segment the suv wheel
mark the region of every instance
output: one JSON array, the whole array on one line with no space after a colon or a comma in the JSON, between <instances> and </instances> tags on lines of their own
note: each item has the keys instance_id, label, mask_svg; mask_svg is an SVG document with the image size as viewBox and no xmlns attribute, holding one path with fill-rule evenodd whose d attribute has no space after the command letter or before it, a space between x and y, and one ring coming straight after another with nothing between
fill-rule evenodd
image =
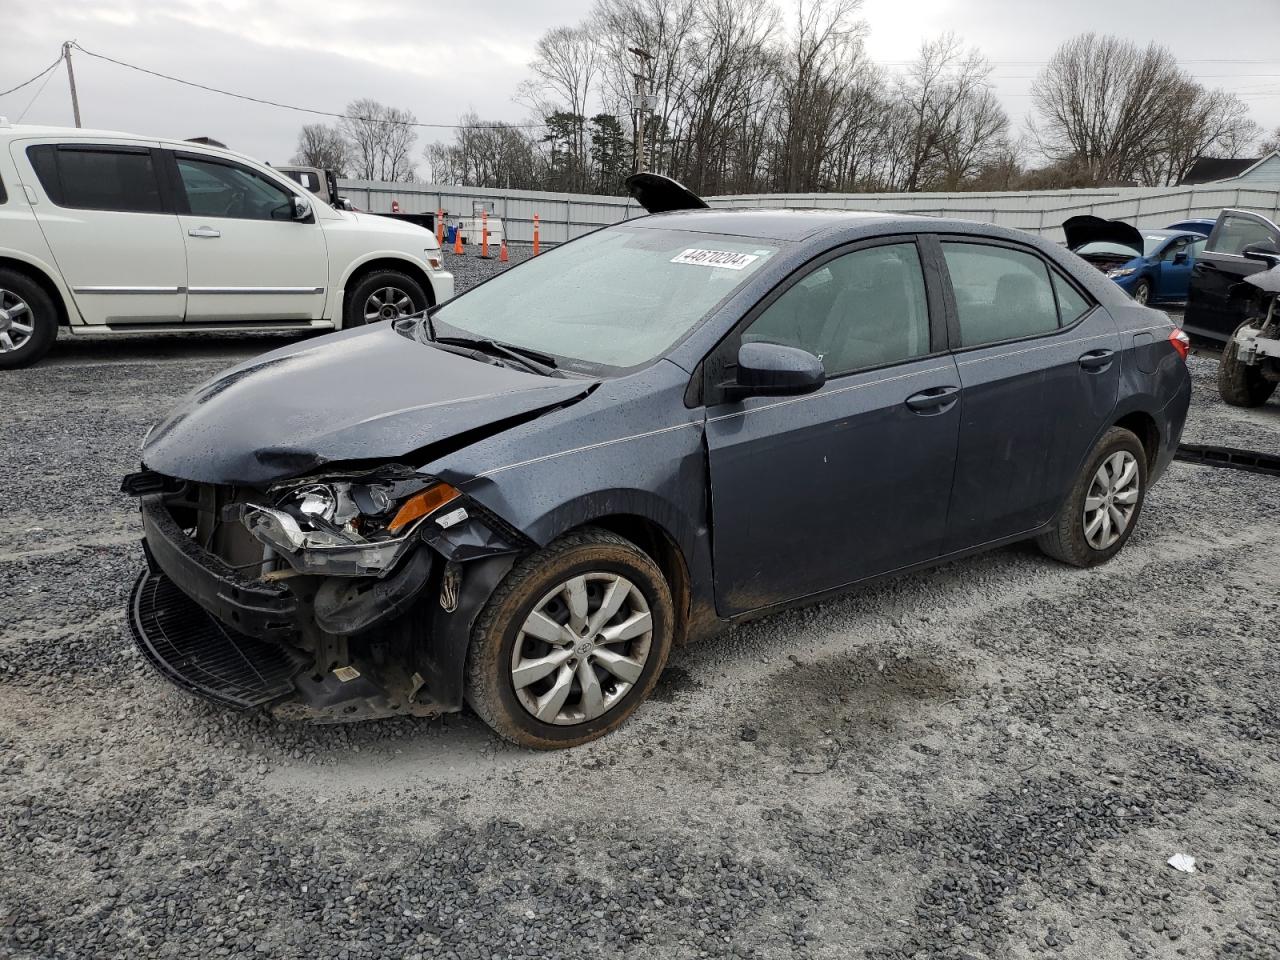
<instances>
[{"instance_id":1,"label":"suv wheel","mask_svg":"<svg viewBox=\"0 0 1280 960\"><path fill-rule=\"evenodd\" d=\"M348 291L344 313L344 329L382 321L393 321L425 310L430 302L421 284L414 278L399 271L386 269L375 271L363 277Z\"/></svg>"},{"instance_id":2,"label":"suv wheel","mask_svg":"<svg viewBox=\"0 0 1280 960\"><path fill-rule=\"evenodd\" d=\"M51 299L43 288L24 274L12 270L0 269L0 369L11 369L25 366L35 362L47 353L56 339L58 321L57 312Z\"/></svg>"},{"instance_id":3,"label":"suv wheel","mask_svg":"<svg viewBox=\"0 0 1280 960\"><path fill-rule=\"evenodd\" d=\"M1239 360L1239 348L1236 339L1239 331L1251 324L1247 321L1234 331L1222 354L1218 370L1218 384L1220 396L1227 404L1239 407L1256 407L1266 403L1277 387L1277 382L1266 379L1260 365L1248 365Z\"/></svg>"},{"instance_id":4,"label":"suv wheel","mask_svg":"<svg viewBox=\"0 0 1280 960\"><path fill-rule=\"evenodd\" d=\"M1141 512L1147 484L1147 463L1146 452L1137 436L1126 428L1112 427L1102 438L1093 450L1051 528L1037 539L1037 543L1047 555L1074 566L1087 567L1103 563L1119 552L1131 534Z\"/></svg>"},{"instance_id":5,"label":"suv wheel","mask_svg":"<svg viewBox=\"0 0 1280 960\"><path fill-rule=\"evenodd\" d=\"M500 735L521 746L544 749L574 746L602 736L621 725L650 694L664 666L673 641L674 613L669 586L653 561L630 541L604 530L586 529L569 534L517 564L493 593L474 628L467 666L467 700L474 711Z\"/></svg>"}]
</instances>

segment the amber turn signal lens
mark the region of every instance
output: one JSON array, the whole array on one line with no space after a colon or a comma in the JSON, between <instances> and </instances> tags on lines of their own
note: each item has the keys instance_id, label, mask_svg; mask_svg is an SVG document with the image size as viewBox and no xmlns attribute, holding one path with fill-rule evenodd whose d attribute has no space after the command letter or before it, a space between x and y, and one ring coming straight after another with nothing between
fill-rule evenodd
<instances>
[{"instance_id":1,"label":"amber turn signal lens","mask_svg":"<svg viewBox=\"0 0 1280 960\"><path fill-rule=\"evenodd\" d=\"M414 495L404 502L387 528L390 533L396 533L414 521L431 513L460 496L460 491L446 483L439 483Z\"/></svg>"}]
</instances>

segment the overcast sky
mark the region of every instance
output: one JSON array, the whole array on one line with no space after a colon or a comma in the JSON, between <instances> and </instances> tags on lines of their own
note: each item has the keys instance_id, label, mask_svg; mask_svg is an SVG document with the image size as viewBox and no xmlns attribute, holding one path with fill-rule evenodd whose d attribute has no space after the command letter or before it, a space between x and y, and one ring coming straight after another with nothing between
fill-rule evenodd
<instances>
[{"instance_id":1,"label":"overcast sky","mask_svg":"<svg viewBox=\"0 0 1280 960\"><path fill-rule=\"evenodd\" d=\"M367 96L414 111L420 121L450 123L471 108L487 119L524 120L528 111L512 99L540 34L550 27L580 21L592 0L343 0L0 0L6 37L0 67L0 91L31 77L56 57L62 40L75 39L89 50L194 81L283 102L339 112L353 98ZM1166 44L1202 82L1244 95L1257 121L1269 130L1280 125L1280 0L1237 0L1223 7L1208 0L1164 0L1157 4L1099 0L863 0L870 56L894 69L914 55L922 40L949 30L981 49L995 65L994 84L1016 124L1029 112L1033 74L1062 40L1088 29ZM222 97L144 75L76 53L74 61L84 126L179 137L210 135L270 163L291 158L300 125L318 118ZM72 124L66 73L60 67L36 97L39 83L0 98L0 115L37 123ZM419 144L448 137L448 131L423 131Z\"/></svg>"}]
</instances>

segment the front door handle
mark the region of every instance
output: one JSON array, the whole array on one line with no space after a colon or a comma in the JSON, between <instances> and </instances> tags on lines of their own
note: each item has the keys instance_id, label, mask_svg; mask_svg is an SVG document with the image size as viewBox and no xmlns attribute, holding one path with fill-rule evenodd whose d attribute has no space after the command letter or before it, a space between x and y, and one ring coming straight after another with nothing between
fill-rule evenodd
<instances>
[{"instance_id":1,"label":"front door handle","mask_svg":"<svg viewBox=\"0 0 1280 960\"><path fill-rule=\"evenodd\" d=\"M1114 355L1114 351L1109 349L1100 349L1087 352L1079 357L1078 362L1081 368L1089 372L1101 372L1111 365Z\"/></svg>"},{"instance_id":2,"label":"front door handle","mask_svg":"<svg viewBox=\"0 0 1280 960\"><path fill-rule=\"evenodd\" d=\"M943 413L956 402L960 388L955 386L942 386L928 389L912 395L906 399L905 403L913 411L923 414Z\"/></svg>"},{"instance_id":3,"label":"front door handle","mask_svg":"<svg viewBox=\"0 0 1280 960\"><path fill-rule=\"evenodd\" d=\"M197 238L219 238L221 235L220 231L208 226L200 226L202 227L193 228L188 231L189 236Z\"/></svg>"}]
</instances>

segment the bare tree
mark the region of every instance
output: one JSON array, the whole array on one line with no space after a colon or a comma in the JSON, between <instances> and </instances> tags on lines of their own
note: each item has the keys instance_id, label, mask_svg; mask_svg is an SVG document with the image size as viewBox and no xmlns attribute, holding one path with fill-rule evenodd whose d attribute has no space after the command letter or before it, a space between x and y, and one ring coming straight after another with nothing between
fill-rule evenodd
<instances>
[{"instance_id":1,"label":"bare tree","mask_svg":"<svg viewBox=\"0 0 1280 960\"><path fill-rule=\"evenodd\" d=\"M1170 185L1179 183L1199 156L1236 156L1256 139L1260 128L1248 117L1248 108L1238 97L1220 90L1209 90L1188 79L1181 86L1177 97L1171 105L1171 118L1161 140L1147 151L1141 167L1143 182L1150 185Z\"/></svg>"},{"instance_id":2,"label":"bare tree","mask_svg":"<svg viewBox=\"0 0 1280 960\"><path fill-rule=\"evenodd\" d=\"M425 148L425 155L430 167L430 179L434 182L472 186L529 189L542 186L542 165L534 143L525 130L511 125L481 121L475 113L461 116L452 144L432 143Z\"/></svg>"},{"instance_id":3,"label":"bare tree","mask_svg":"<svg viewBox=\"0 0 1280 960\"><path fill-rule=\"evenodd\" d=\"M560 112L575 119L570 140L569 181L566 185L570 190L586 189L588 176L589 137L586 128L596 85L599 56L598 44L586 27L556 27L544 34L537 43L535 60L529 65L536 77L524 87L524 96L532 102L544 117Z\"/></svg>"},{"instance_id":4,"label":"bare tree","mask_svg":"<svg viewBox=\"0 0 1280 960\"><path fill-rule=\"evenodd\" d=\"M350 102L346 109L346 114L340 122L340 127L350 149L349 170L358 178L394 182L412 182L415 178L412 150L417 138L415 127L416 118L412 112L386 106L369 97Z\"/></svg>"},{"instance_id":5,"label":"bare tree","mask_svg":"<svg viewBox=\"0 0 1280 960\"><path fill-rule=\"evenodd\" d=\"M337 177L345 177L348 163L348 145L340 129L334 126L321 123L303 125L299 133L297 148L292 161L296 164L332 170Z\"/></svg>"},{"instance_id":6,"label":"bare tree","mask_svg":"<svg viewBox=\"0 0 1280 960\"><path fill-rule=\"evenodd\" d=\"M1265 156L1273 152L1280 151L1280 126L1278 126L1261 140L1258 148L1261 155Z\"/></svg>"}]
</instances>

